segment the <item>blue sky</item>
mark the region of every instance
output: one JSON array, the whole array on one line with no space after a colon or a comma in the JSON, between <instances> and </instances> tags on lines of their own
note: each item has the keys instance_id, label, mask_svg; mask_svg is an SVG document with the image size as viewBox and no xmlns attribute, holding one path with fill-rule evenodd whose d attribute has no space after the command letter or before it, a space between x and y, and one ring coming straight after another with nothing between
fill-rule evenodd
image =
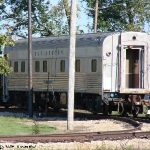
<instances>
[{"instance_id":1,"label":"blue sky","mask_svg":"<svg viewBox=\"0 0 150 150\"><path fill-rule=\"evenodd\" d=\"M77 0L78 8L79 6L80 11L78 11L77 26L81 26L80 27L79 29L84 31L85 33L90 32L92 31L88 31L88 28L86 27L89 23L90 26L92 26L92 22L93 22L91 18L87 16L85 11L86 11L85 7L86 9L86 3L82 0ZM57 5L60 0L49 0L52 5ZM0 30L0 33L5 33L5 31L4 30ZM1 26L3 22L0 22L0 26ZM80 1L81 1L83 2L81 3ZM70 1L72 0L68 0Z\"/></svg>"},{"instance_id":2,"label":"blue sky","mask_svg":"<svg viewBox=\"0 0 150 150\"><path fill-rule=\"evenodd\" d=\"M93 20L89 17L86 15L86 8L85 10L86 6L86 4L87 3L83 2L83 0L77 0L78 6L81 11L79 13L79 17L77 19L77 25L81 26L80 27L80 29L82 29L85 33L88 32L88 28L86 26L89 24L91 27L92 25ZM149 24L147 23L144 28L145 30L145 32L149 32L150 34L150 22ZM55 5L61 0L51 0L51 2L50 0L51 4ZM82 2L82 5L81 3Z\"/></svg>"},{"instance_id":3,"label":"blue sky","mask_svg":"<svg viewBox=\"0 0 150 150\"><path fill-rule=\"evenodd\" d=\"M150 23L147 23L145 26L145 32L149 32L150 34Z\"/></svg>"},{"instance_id":4,"label":"blue sky","mask_svg":"<svg viewBox=\"0 0 150 150\"><path fill-rule=\"evenodd\" d=\"M85 14L87 13L86 10L86 3L82 1L84 0L77 0L77 3L80 10L78 13L77 24L77 26L81 26L80 27L79 29L84 31L85 33L90 32L92 31L90 30L88 30L87 26L88 24L91 28L93 21L93 20ZM145 27L145 31L150 33L150 23L148 24L146 24ZM61 0L50 0L50 3L53 5L57 5L57 3ZM0 25L2 25L1 23L3 22L0 22ZM3 32L1 31L0 31L1 33ZM70 1L72 0L68 0Z\"/></svg>"},{"instance_id":5,"label":"blue sky","mask_svg":"<svg viewBox=\"0 0 150 150\"><path fill-rule=\"evenodd\" d=\"M91 18L86 15L86 8L85 10L86 6L86 3L81 0L77 0L77 3L80 10L78 13L77 24L77 26L80 26L80 30L83 30L85 33L88 32L88 28L86 27L89 23L90 26L92 26L92 22L93 22ZM50 3L53 5L57 5L57 3L61 0L50 0ZM82 3L80 2L82 1Z\"/></svg>"}]
</instances>

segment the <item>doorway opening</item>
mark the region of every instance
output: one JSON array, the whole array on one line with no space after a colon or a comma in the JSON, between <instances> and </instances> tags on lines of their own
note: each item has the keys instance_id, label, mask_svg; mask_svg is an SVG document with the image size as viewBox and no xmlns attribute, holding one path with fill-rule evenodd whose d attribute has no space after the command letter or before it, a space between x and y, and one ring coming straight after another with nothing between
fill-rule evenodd
<instances>
[{"instance_id":1,"label":"doorway opening","mask_svg":"<svg viewBox=\"0 0 150 150\"><path fill-rule=\"evenodd\" d=\"M140 49L126 49L126 87L129 88L142 88L144 87L143 83L144 69L144 50Z\"/></svg>"}]
</instances>

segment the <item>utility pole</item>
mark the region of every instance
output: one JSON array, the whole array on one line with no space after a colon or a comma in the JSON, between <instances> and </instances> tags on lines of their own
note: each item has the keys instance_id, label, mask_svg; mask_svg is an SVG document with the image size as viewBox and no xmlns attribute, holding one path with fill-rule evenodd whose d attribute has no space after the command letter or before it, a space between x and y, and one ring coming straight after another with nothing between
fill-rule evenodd
<instances>
[{"instance_id":1,"label":"utility pole","mask_svg":"<svg viewBox=\"0 0 150 150\"><path fill-rule=\"evenodd\" d=\"M98 3L99 5L98 0L95 0L95 11L94 24L94 33L98 32L97 31L97 27L98 13Z\"/></svg>"},{"instance_id":2,"label":"utility pole","mask_svg":"<svg viewBox=\"0 0 150 150\"><path fill-rule=\"evenodd\" d=\"M76 0L72 0L71 3L71 14L70 35L70 43L69 60L69 73L68 90L68 114L67 129L69 130L73 130L74 126L73 128L74 114L74 94L75 78L75 52L76 36L76 18L77 4Z\"/></svg>"},{"instance_id":3,"label":"utility pole","mask_svg":"<svg viewBox=\"0 0 150 150\"><path fill-rule=\"evenodd\" d=\"M33 103L33 97L32 93L33 95L32 91L33 93L32 89L33 91L32 74L32 24L31 20L32 22L31 15L31 0L28 0L28 107L29 117L32 118L33 116L33 105L32 107Z\"/></svg>"}]
</instances>

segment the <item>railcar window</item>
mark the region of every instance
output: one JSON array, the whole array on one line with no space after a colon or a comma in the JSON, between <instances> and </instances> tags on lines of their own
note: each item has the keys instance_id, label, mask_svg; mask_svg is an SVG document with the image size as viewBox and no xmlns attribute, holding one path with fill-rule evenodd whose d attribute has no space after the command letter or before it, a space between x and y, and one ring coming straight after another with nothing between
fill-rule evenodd
<instances>
[{"instance_id":1,"label":"railcar window","mask_svg":"<svg viewBox=\"0 0 150 150\"><path fill-rule=\"evenodd\" d=\"M14 64L14 72L18 72L18 61L15 61Z\"/></svg>"},{"instance_id":2,"label":"railcar window","mask_svg":"<svg viewBox=\"0 0 150 150\"><path fill-rule=\"evenodd\" d=\"M61 60L60 63L60 72L65 72L65 60Z\"/></svg>"},{"instance_id":3,"label":"railcar window","mask_svg":"<svg viewBox=\"0 0 150 150\"><path fill-rule=\"evenodd\" d=\"M40 72L40 61L35 61L35 72Z\"/></svg>"},{"instance_id":4,"label":"railcar window","mask_svg":"<svg viewBox=\"0 0 150 150\"><path fill-rule=\"evenodd\" d=\"M25 72L25 61L22 61L21 64L21 72Z\"/></svg>"},{"instance_id":5,"label":"railcar window","mask_svg":"<svg viewBox=\"0 0 150 150\"><path fill-rule=\"evenodd\" d=\"M47 61L43 61L43 72L47 72Z\"/></svg>"},{"instance_id":6,"label":"railcar window","mask_svg":"<svg viewBox=\"0 0 150 150\"><path fill-rule=\"evenodd\" d=\"M80 60L78 58L75 63L75 70L76 72L80 72Z\"/></svg>"},{"instance_id":7,"label":"railcar window","mask_svg":"<svg viewBox=\"0 0 150 150\"><path fill-rule=\"evenodd\" d=\"M96 72L97 70L97 60L96 59L92 59L91 64L91 72Z\"/></svg>"}]
</instances>

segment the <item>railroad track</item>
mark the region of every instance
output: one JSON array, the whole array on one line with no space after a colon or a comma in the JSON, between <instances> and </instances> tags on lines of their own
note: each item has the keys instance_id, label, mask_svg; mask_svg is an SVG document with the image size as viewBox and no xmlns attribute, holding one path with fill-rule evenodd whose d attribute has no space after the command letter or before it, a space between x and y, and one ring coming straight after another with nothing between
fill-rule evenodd
<instances>
[{"instance_id":1,"label":"railroad track","mask_svg":"<svg viewBox=\"0 0 150 150\"><path fill-rule=\"evenodd\" d=\"M133 129L120 131L99 132L94 132L72 133L58 134L40 135L21 136L0 136L0 141L7 142L13 142L17 143L18 142L33 143L42 142L40 143L57 142L75 142L73 141L80 142L87 142L101 140L121 140L125 139L142 138L150 138L150 132L139 132L141 127L141 124L138 122L129 118L121 117L116 117L110 116L112 117L108 119L113 119L126 122L131 124L135 127Z\"/></svg>"},{"instance_id":2,"label":"railroad track","mask_svg":"<svg viewBox=\"0 0 150 150\"><path fill-rule=\"evenodd\" d=\"M22 136L0 136L0 141L12 142L16 142L35 143L40 142L44 143L51 142L75 142L73 141L80 142L87 142L101 140L121 140L126 139L141 138L145 138L149 139L150 137L150 132L140 132L141 127L141 123L139 123L143 121L143 118L131 118L127 117L115 116L109 115L111 116L95 115L84 114L80 115L76 115L76 118L78 118L81 120L92 120L109 119L116 120L128 123L134 126L134 128L129 130L105 132L99 132L81 133L71 133L59 134L41 135ZM45 118L37 118L37 120L42 120ZM146 118L146 120L150 120L149 118Z\"/></svg>"},{"instance_id":3,"label":"railroad track","mask_svg":"<svg viewBox=\"0 0 150 150\"><path fill-rule=\"evenodd\" d=\"M150 117L136 117L138 118L133 118L134 120L142 123L150 123Z\"/></svg>"},{"instance_id":4,"label":"railroad track","mask_svg":"<svg viewBox=\"0 0 150 150\"><path fill-rule=\"evenodd\" d=\"M42 142L40 143L57 142L75 142L73 141L80 142L86 142L102 140L119 140L128 139L139 138L143 138L150 139L150 132L143 132L125 131L115 131L111 132L99 132L81 133L76 133L60 134L42 135L23 136L10 136L0 137L0 141L7 142L13 142L17 143L18 142L31 143L35 143Z\"/></svg>"}]
</instances>

